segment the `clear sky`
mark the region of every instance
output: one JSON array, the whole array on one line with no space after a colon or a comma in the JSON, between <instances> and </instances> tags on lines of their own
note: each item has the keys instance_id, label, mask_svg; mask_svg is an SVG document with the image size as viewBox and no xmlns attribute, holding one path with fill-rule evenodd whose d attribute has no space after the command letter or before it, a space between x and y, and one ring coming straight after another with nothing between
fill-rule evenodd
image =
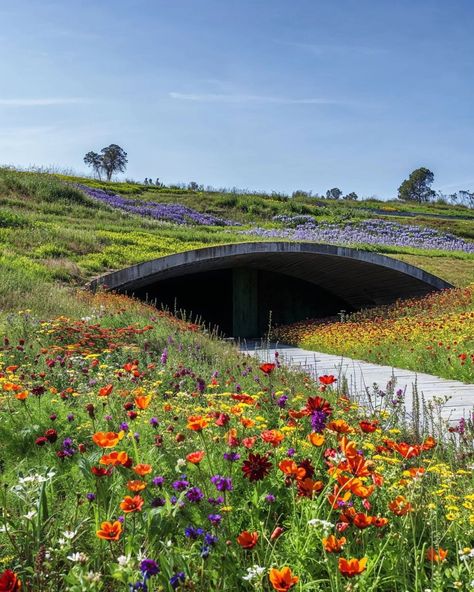
<instances>
[{"instance_id":1,"label":"clear sky","mask_svg":"<svg viewBox=\"0 0 474 592\"><path fill-rule=\"evenodd\" d=\"M211 0L18 0L0 3L0 163L20 165L53 165L85 172L83 154L116 142L129 153L127 176L141 180L147 175L167 183L195 181L207 185L288 191L302 189L320 193L333 186L365 196L394 197L401 181L417 166L428 166L435 174L434 188L450 191L474 188L474 0Z\"/></svg>"}]
</instances>

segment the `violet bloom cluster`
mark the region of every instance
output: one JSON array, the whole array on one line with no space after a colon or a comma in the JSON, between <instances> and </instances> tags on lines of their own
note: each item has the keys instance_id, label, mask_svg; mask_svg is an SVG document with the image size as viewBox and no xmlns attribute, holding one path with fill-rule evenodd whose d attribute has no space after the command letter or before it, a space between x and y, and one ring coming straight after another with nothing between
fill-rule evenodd
<instances>
[{"instance_id":1,"label":"violet bloom cluster","mask_svg":"<svg viewBox=\"0 0 474 592\"><path fill-rule=\"evenodd\" d=\"M285 228L273 229L255 228L250 230L242 231L242 234L255 235L264 238L275 238L302 241L307 241L346 245L363 244L406 247L435 250L454 251L461 251L474 254L474 242L466 241L452 234L440 232L432 228L415 225L403 225L395 222L376 219L369 219L356 222L350 222L343 225L328 223L305 222L292 228L291 224Z\"/></svg>"},{"instance_id":2,"label":"violet bloom cluster","mask_svg":"<svg viewBox=\"0 0 474 592\"><path fill-rule=\"evenodd\" d=\"M110 194L102 190L93 188L83 185L77 185L77 188L93 199L112 207L132 214L184 225L233 226L240 225L236 222L220 218L209 214L197 212L196 210L178 203L171 203L147 202L128 199L116 194Z\"/></svg>"}]
</instances>

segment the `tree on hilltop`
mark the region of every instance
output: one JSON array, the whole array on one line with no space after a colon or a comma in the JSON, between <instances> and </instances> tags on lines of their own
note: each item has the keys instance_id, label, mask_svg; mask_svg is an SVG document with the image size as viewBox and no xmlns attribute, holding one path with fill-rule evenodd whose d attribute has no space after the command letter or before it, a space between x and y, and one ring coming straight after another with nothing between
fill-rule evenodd
<instances>
[{"instance_id":1,"label":"tree on hilltop","mask_svg":"<svg viewBox=\"0 0 474 592\"><path fill-rule=\"evenodd\" d=\"M100 154L91 151L86 154L84 158L84 163L92 168L101 180L101 171L105 174L108 181L110 181L114 173L120 172L124 172L128 163L127 154L121 147L115 144L111 144L101 150Z\"/></svg>"},{"instance_id":2,"label":"tree on hilltop","mask_svg":"<svg viewBox=\"0 0 474 592\"><path fill-rule=\"evenodd\" d=\"M326 192L326 198L329 199L339 199L342 195L342 191L338 188L336 187L331 189Z\"/></svg>"},{"instance_id":3,"label":"tree on hilltop","mask_svg":"<svg viewBox=\"0 0 474 592\"><path fill-rule=\"evenodd\" d=\"M405 201L415 201L421 203L429 202L436 194L430 187L434 180L434 173L427 168L422 167L413 171L409 176L409 178L403 181L398 190L398 198Z\"/></svg>"}]
</instances>

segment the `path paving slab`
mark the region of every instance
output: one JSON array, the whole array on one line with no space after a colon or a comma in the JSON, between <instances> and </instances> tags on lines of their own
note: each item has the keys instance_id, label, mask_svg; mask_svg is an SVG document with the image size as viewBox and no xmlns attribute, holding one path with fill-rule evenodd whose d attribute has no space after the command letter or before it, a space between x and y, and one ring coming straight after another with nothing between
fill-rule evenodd
<instances>
[{"instance_id":1,"label":"path paving slab","mask_svg":"<svg viewBox=\"0 0 474 592\"><path fill-rule=\"evenodd\" d=\"M442 415L453 422L463 417L467 418L474 409L474 384L466 384L459 381L445 379L423 373L418 373L410 370L376 364L339 356L306 350L285 345L258 341L245 341L240 344L241 351L250 355L258 357L262 361L275 361L275 352L278 352L280 362L288 366L298 368L314 376L320 376L326 374L332 374L340 378L344 376L347 381L351 395L363 400L367 395L367 389L371 390L375 383L383 391L391 379L395 378L396 388L405 390L405 405L408 411L412 408L414 384L418 393L427 402L436 398L448 396L449 400L445 403Z\"/></svg>"}]
</instances>

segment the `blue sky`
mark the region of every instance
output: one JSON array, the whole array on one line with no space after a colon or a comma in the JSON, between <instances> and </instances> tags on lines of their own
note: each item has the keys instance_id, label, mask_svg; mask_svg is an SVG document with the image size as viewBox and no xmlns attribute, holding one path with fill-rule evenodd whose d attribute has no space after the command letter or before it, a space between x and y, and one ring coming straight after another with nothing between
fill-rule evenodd
<instances>
[{"instance_id":1,"label":"blue sky","mask_svg":"<svg viewBox=\"0 0 474 592\"><path fill-rule=\"evenodd\" d=\"M82 159L85 152L118 142L129 154L127 176L142 180L145 176L160 177L165 183L195 181L207 185L288 191L303 189L321 193L333 186L365 196L394 197L401 181L417 166L428 166L435 174L435 187L448 192L474 188L474 5L473 0L237 0L17 0L0 4L0 54L2 61L0 84L0 163L20 165L51 165L85 171Z\"/></svg>"}]
</instances>

